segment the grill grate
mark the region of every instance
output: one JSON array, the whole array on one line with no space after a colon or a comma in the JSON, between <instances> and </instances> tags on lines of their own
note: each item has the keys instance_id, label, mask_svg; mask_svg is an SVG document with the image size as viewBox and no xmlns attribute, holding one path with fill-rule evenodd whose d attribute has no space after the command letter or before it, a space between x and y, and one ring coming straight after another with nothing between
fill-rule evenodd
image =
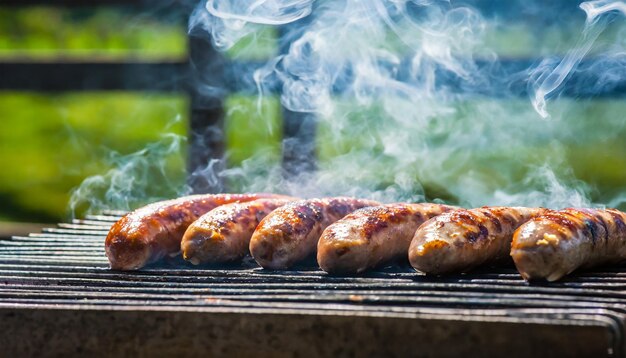
<instances>
[{"instance_id":1,"label":"grill grate","mask_svg":"<svg viewBox=\"0 0 626 358\"><path fill-rule=\"evenodd\" d=\"M572 329L580 329L586 340L581 346L598 348L606 354L624 356L624 326L626 311L626 274L621 267L580 273L558 283L531 285L522 280L513 267L487 269L466 275L437 278L423 276L406 267L395 266L357 277L332 277L313 267L302 267L295 271L264 271L249 260L239 265L212 269L193 267L178 259L136 272L110 271L103 249L104 238L111 224L119 219L120 212L105 212L24 237L17 237L0 242L0 310L5 316L21 312L65 310L72 312L84 310L190 312L213 314L217 312L236 313L244 317L248 315L282 315L302 319L308 316L323 317L342 316L375 318L379 321L407 318L429 327L428 322L449 322L441 335L449 334L455 325L471 323L468 329L487 333L486 327L509 324L518 329L540 326L551 327L564 337L550 338L541 330L545 344L555 341L576 347ZM590 326L601 331L599 343L586 331ZM512 341L521 337L507 337Z\"/></svg>"}]
</instances>

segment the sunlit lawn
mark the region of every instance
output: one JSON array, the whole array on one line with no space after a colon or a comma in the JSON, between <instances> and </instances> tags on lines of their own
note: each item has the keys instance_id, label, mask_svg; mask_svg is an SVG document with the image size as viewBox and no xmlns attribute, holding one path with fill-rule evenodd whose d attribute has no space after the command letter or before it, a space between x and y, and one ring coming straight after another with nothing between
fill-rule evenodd
<instances>
[{"instance_id":1,"label":"sunlit lawn","mask_svg":"<svg viewBox=\"0 0 626 358\"><path fill-rule=\"evenodd\" d=\"M13 93L0 95L0 168L0 197L2 202L0 213L4 218L26 220L57 220L65 216L70 190L81 182L86 176L103 173L111 163L111 155L115 152L126 154L141 149L151 142L158 141L163 132L186 134L187 101L181 97L154 95L149 96L129 93L92 93L56 95L52 96L32 94ZM184 168L184 147L176 164L180 169ZM181 172L179 180L183 180L184 170L171 169L173 173Z\"/></svg>"}]
</instances>

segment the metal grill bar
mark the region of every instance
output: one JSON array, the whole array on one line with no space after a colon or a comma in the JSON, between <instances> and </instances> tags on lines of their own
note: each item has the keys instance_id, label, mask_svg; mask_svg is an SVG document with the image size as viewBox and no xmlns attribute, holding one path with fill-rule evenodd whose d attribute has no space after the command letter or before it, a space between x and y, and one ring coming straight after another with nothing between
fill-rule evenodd
<instances>
[{"instance_id":1,"label":"metal grill bar","mask_svg":"<svg viewBox=\"0 0 626 358\"><path fill-rule=\"evenodd\" d=\"M419 320L445 319L476 322L482 325L497 322L515 322L520 324L565 325L602 327L610 339L604 342L608 353L622 356L624 352L624 320L626 316L626 274L621 266L580 273L560 282L548 284L527 284L512 267L488 268L471 274L433 278L415 272L403 263L357 277L340 277L330 276L314 267L303 266L293 271L264 271L249 258L240 264L221 267L194 267L177 258L136 272L110 271L103 249L104 238L111 224L119 219L121 212L106 212L44 230L39 233L0 242L0 309L46 309L50 308L128 310L148 308L200 312L232 312L265 314L288 313L388 317L408 317Z\"/></svg>"}]
</instances>

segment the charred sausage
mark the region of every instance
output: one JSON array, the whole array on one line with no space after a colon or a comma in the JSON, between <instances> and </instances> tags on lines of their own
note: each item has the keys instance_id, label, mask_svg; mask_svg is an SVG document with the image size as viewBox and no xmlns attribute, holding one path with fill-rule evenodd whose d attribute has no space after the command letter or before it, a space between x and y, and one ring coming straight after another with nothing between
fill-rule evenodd
<instances>
[{"instance_id":1,"label":"charred sausage","mask_svg":"<svg viewBox=\"0 0 626 358\"><path fill-rule=\"evenodd\" d=\"M112 269L123 270L134 270L156 261L168 255L174 254L180 251L180 241L187 227L200 216L220 205L233 202L241 202L253 200L265 197L275 197L275 194L209 194L205 195L194 195L147 205L124 216L111 227L105 242L105 251Z\"/></svg>"},{"instance_id":2,"label":"charred sausage","mask_svg":"<svg viewBox=\"0 0 626 358\"><path fill-rule=\"evenodd\" d=\"M426 222L416 231L409 249L409 259L413 267L418 270L430 274L439 274L455 272L464 272L482 264L509 256L513 233L522 224L545 210L540 208L510 207L483 207L469 210L461 209L447 212Z\"/></svg>"},{"instance_id":3,"label":"charred sausage","mask_svg":"<svg viewBox=\"0 0 626 358\"><path fill-rule=\"evenodd\" d=\"M265 216L275 209L296 199L262 199L241 203L233 203L220 206L203 215L188 227L182 239L181 248L184 259L196 265L202 263L221 263L240 259L249 252L249 243L254 230Z\"/></svg>"},{"instance_id":4,"label":"charred sausage","mask_svg":"<svg viewBox=\"0 0 626 358\"><path fill-rule=\"evenodd\" d=\"M356 209L368 206L381 205L376 201L343 197L312 199L293 202L275 210L262 220L252 236L250 243L250 251L253 257L262 267L270 269L285 269L315 253L318 240L323 230L330 225Z\"/></svg>"},{"instance_id":5,"label":"charred sausage","mask_svg":"<svg viewBox=\"0 0 626 358\"><path fill-rule=\"evenodd\" d=\"M555 281L581 267L591 267L599 264L620 262L626 259L626 213L613 209L600 210L596 209L581 209L569 208L561 211L550 211L529 221L516 230L514 236L511 251L511 255L520 274L527 280L536 279L545 279L549 281Z\"/></svg>"},{"instance_id":6,"label":"charred sausage","mask_svg":"<svg viewBox=\"0 0 626 358\"><path fill-rule=\"evenodd\" d=\"M326 228L319 239L317 250L317 261L323 270L330 273L345 273L350 274L359 273L385 262L401 257L406 257L408 248L415 232L419 226L427 220L448 211L457 208L445 205L425 203L412 204L402 203L390 204L360 209L350 214Z\"/></svg>"}]
</instances>

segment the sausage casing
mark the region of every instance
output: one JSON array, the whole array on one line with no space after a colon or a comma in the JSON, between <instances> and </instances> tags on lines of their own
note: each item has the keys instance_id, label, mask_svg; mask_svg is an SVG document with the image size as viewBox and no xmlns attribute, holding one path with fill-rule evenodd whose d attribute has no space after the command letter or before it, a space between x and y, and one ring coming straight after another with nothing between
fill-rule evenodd
<instances>
[{"instance_id":1,"label":"sausage casing","mask_svg":"<svg viewBox=\"0 0 626 358\"><path fill-rule=\"evenodd\" d=\"M318 240L323 230L330 225L356 209L368 206L380 205L380 203L368 200L344 197L335 197L297 201L278 208L264 218L255 231L250 242L250 252L255 260L263 267L270 269L285 269L315 253Z\"/></svg>"},{"instance_id":2,"label":"sausage casing","mask_svg":"<svg viewBox=\"0 0 626 358\"><path fill-rule=\"evenodd\" d=\"M317 262L323 270L330 273L350 274L359 273L388 261L402 257L406 258L408 249L414 234L418 227L427 220L450 210L457 208L441 204L421 203L414 204L404 203L397 203L359 209L331 225L322 233L317 248Z\"/></svg>"},{"instance_id":3,"label":"sausage casing","mask_svg":"<svg viewBox=\"0 0 626 358\"><path fill-rule=\"evenodd\" d=\"M265 197L275 197L275 194L207 194L205 195L194 195L150 204L127 214L112 226L105 241L105 251L112 269L125 270L135 270L169 255L175 254L180 251L180 241L187 227L200 216L220 205L233 202L254 200Z\"/></svg>"},{"instance_id":4,"label":"sausage casing","mask_svg":"<svg viewBox=\"0 0 626 358\"><path fill-rule=\"evenodd\" d=\"M409 259L413 267L418 270L430 274L439 274L455 272L465 272L482 264L500 259L508 256L514 231L522 224L545 210L540 208L510 207L483 207L474 209L461 209L447 212L428 221L418 228L414 236L409 249Z\"/></svg>"},{"instance_id":5,"label":"sausage casing","mask_svg":"<svg viewBox=\"0 0 626 358\"><path fill-rule=\"evenodd\" d=\"M626 259L626 213L613 209L583 209L569 208L558 211L549 211L529 221L523 225L515 232L511 249L511 255L520 274L527 280L536 279L557 280L578 268L589 267L605 263L615 263Z\"/></svg>"},{"instance_id":6,"label":"sausage casing","mask_svg":"<svg viewBox=\"0 0 626 358\"><path fill-rule=\"evenodd\" d=\"M247 202L226 204L218 207L203 215L188 227L181 242L181 249L184 259L194 264L207 263L220 263L239 260L249 252L249 243L252 235L261 220L273 210L296 199L260 199Z\"/></svg>"}]
</instances>

